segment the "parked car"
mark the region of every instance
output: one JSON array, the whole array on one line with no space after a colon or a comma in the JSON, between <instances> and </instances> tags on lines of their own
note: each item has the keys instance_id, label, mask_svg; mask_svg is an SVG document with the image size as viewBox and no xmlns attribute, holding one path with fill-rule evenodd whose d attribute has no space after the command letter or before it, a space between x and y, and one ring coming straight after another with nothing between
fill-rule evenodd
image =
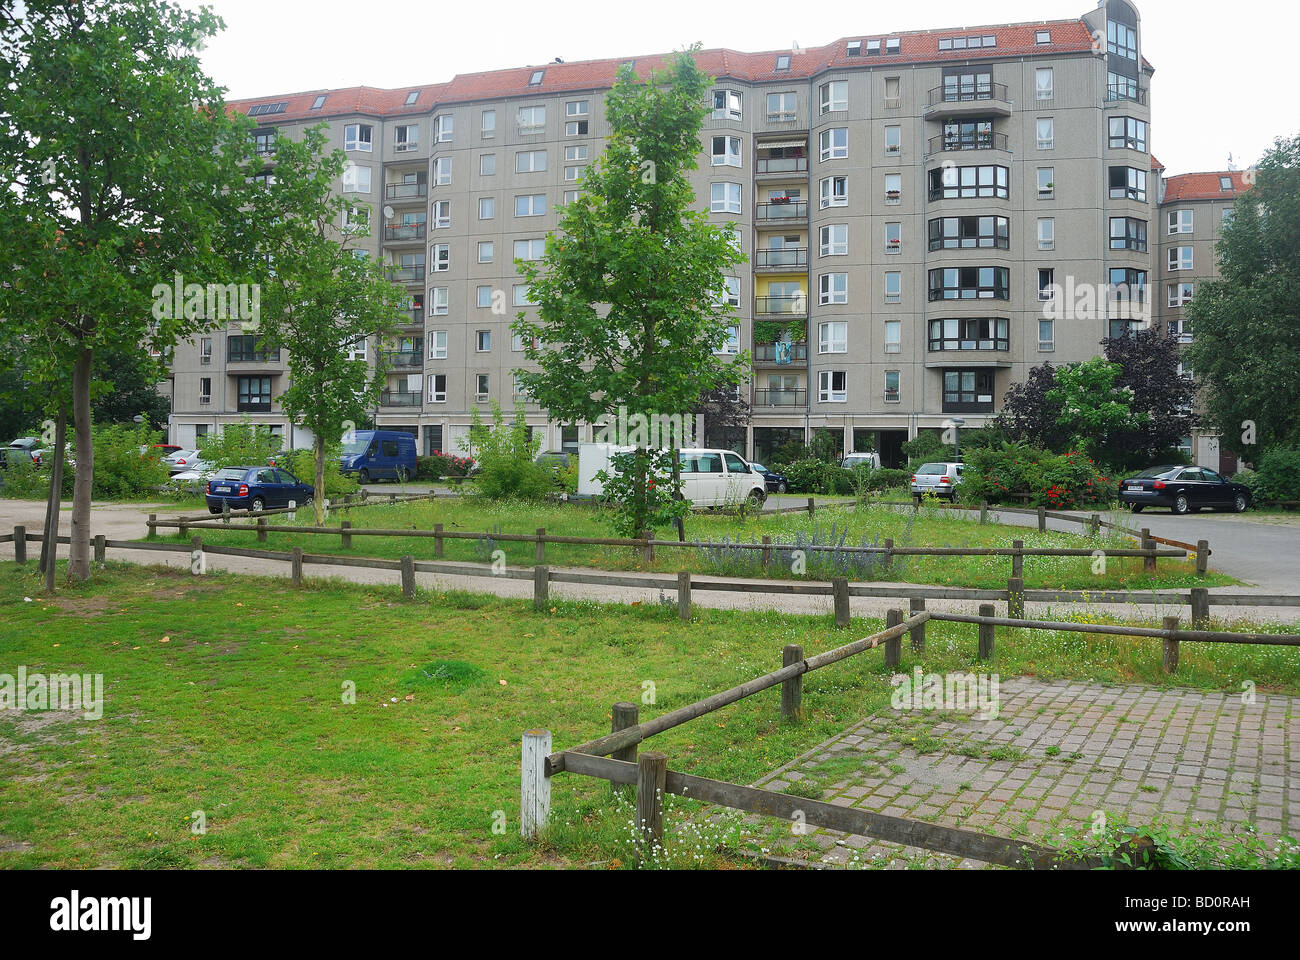
<instances>
[{"instance_id":1,"label":"parked car","mask_svg":"<svg viewBox=\"0 0 1300 960\"><path fill-rule=\"evenodd\" d=\"M345 445L340 460L341 473L345 475L356 474L359 482L364 484L375 480L389 478L405 482L416 474L416 438L410 434L397 431L362 430L356 432L354 438Z\"/></svg>"},{"instance_id":2,"label":"parked car","mask_svg":"<svg viewBox=\"0 0 1300 960\"><path fill-rule=\"evenodd\" d=\"M262 510L288 506L291 501L298 506L308 506L313 503L314 487L300 481L285 469L267 466L256 467L239 466L220 469L208 482L205 497L209 511L214 514L222 512L223 505L228 503L231 509L244 509L258 512Z\"/></svg>"},{"instance_id":3,"label":"parked car","mask_svg":"<svg viewBox=\"0 0 1300 960\"><path fill-rule=\"evenodd\" d=\"M719 506L739 503L746 499L762 505L768 494L764 477L739 455L730 450L720 449L688 448L678 451L684 498L699 506ZM596 477L597 472L614 470L611 460L612 454L630 451L635 448L587 442L579 447L579 495L597 497L603 494L603 485Z\"/></svg>"},{"instance_id":4,"label":"parked car","mask_svg":"<svg viewBox=\"0 0 1300 960\"><path fill-rule=\"evenodd\" d=\"M865 463L870 465L873 470L880 469L880 458L878 453L872 452L855 452L844 457L840 464L845 470L852 471L859 464Z\"/></svg>"},{"instance_id":5,"label":"parked car","mask_svg":"<svg viewBox=\"0 0 1300 960\"><path fill-rule=\"evenodd\" d=\"M160 456L165 458L183 449L180 445L167 443L154 444L150 449Z\"/></svg>"},{"instance_id":6,"label":"parked car","mask_svg":"<svg viewBox=\"0 0 1300 960\"><path fill-rule=\"evenodd\" d=\"M752 468L763 476L768 492L786 493L789 487L787 478L782 474L771 471L763 465L755 462L751 464Z\"/></svg>"},{"instance_id":7,"label":"parked car","mask_svg":"<svg viewBox=\"0 0 1300 960\"><path fill-rule=\"evenodd\" d=\"M964 465L956 462L935 462L922 464L914 473L911 479L910 488L912 496L918 499L927 493L944 499L954 500L956 496L955 490L964 470Z\"/></svg>"},{"instance_id":8,"label":"parked car","mask_svg":"<svg viewBox=\"0 0 1300 960\"><path fill-rule=\"evenodd\" d=\"M27 454L32 463L41 464L41 439L34 437L19 437L7 444L10 451L21 451Z\"/></svg>"},{"instance_id":9,"label":"parked car","mask_svg":"<svg viewBox=\"0 0 1300 960\"><path fill-rule=\"evenodd\" d=\"M1226 480L1215 470L1195 465L1162 465L1150 468L1121 482L1119 496L1120 502L1129 506L1133 513L1137 513L1149 506L1165 506L1176 514L1185 514L1205 508L1229 509L1235 512L1243 512L1250 504L1250 490L1245 485Z\"/></svg>"},{"instance_id":10,"label":"parked car","mask_svg":"<svg viewBox=\"0 0 1300 960\"><path fill-rule=\"evenodd\" d=\"M193 469L193 464L198 463L198 451L194 449L178 449L163 459L164 464L168 467L169 475L173 476Z\"/></svg>"},{"instance_id":11,"label":"parked car","mask_svg":"<svg viewBox=\"0 0 1300 960\"><path fill-rule=\"evenodd\" d=\"M193 458L183 471L172 474L167 482L174 486L187 487L201 487L205 489L207 482L213 478L217 472L212 463Z\"/></svg>"}]
</instances>

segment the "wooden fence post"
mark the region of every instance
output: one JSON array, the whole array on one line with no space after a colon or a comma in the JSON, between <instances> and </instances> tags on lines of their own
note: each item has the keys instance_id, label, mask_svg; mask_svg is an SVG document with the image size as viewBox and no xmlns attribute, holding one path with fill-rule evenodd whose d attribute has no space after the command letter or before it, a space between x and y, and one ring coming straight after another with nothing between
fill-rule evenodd
<instances>
[{"instance_id":1,"label":"wooden fence post","mask_svg":"<svg viewBox=\"0 0 1300 960\"><path fill-rule=\"evenodd\" d=\"M1037 522L1039 532L1046 532L1047 528L1046 521L1046 508L1040 505L1037 509Z\"/></svg>"},{"instance_id":2,"label":"wooden fence post","mask_svg":"<svg viewBox=\"0 0 1300 960\"><path fill-rule=\"evenodd\" d=\"M1165 616L1163 620L1163 628L1170 636L1163 639L1162 662L1162 669L1165 674L1175 674L1178 665L1179 647L1179 641L1171 636L1179 627L1179 616Z\"/></svg>"},{"instance_id":3,"label":"wooden fence post","mask_svg":"<svg viewBox=\"0 0 1300 960\"><path fill-rule=\"evenodd\" d=\"M548 602L549 582L549 568L544 565L537 565L534 569L534 609L540 611L545 610Z\"/></svg>"},{"instance_id":4,"label":"wooden fence post","mask_svg":"<svg viewBox=\"0 0 1300 960\"><path fill-rule=\"evenodd\" d=\"M897 667L901 661L901 650L902 640L901 635L885 641L884 648L884 665L888 668ZM886 628L896 627L904 621L904 613L898 609L889 609L886 614Z\"/></svg>"},{"instance_id":5,"label":"wooden fence post","mask_svg":"<svg viewBox=\"0 0 1300 960\"><path fill-rule=\"evenodd\" d=\"M642 531L641 539L643 540L642 551L642 558L644 563L652 563L654 560L654 549L651 540L651 531L647 529Z\"/></svg>"},{"instance_id":6,"label":"wooden fence post","mask_svg":"<svg viewBox=\"0 0 1300 960\"><path fill-rule=\"evenodd\" d=\"M1023 578L1013 577L1008 580L1008 617L1014 619L1024 619L1025 613L1025 598Z\"/></svg>"},{"instance_id":7,"label":"wooden fence post","mask_svg":"<svg viewBox=\"0 0 1300 960\"><path fill-rule=\"evenodd\" d=\"M892 572L893 566L893 553L894 543L893 539L887 538L882 542L885 549L882 560L882 567L884 572L888 573Z\"/></svg>"},{"instance_id":8,"label":"wooden fence post","mask_svg":"<svg viewBox=\"0 0 1300 960\"><path fill-rule=\"evenodd\" d=\"M1091 537L1097 537L1100 532L1100 519L1099 514L1093 513L1090 518L1089 523L1089 532Z\"/></svg>"},{"instance_id":9,"label":"wooden fence post","mask_svg":"<svg viewBox=\"0 0 1300 960\"><path fill-rule=\"evenodd\" d=\"M535 564L541 564L545 563L545 544L544 539L546 532L545 527L536 529L537 539L535 553Z\"/></svg>"},{"instance_id":10,"label":"wooden fence post","mask_svg":"<svg viewBox=\"0 0 1300 960\"><path fill-rule=\"evenodd\" d=\"M994 634L995 628L993 624L979 623L978 628L978 660L990 660L994 652ZM979 609L979 616L992 618L996 615L994 604L980 604Z\"/></svg>"},{"instance_id":11,"label":"wooden fence post","mask_svg":"<svg viewBox=\"0 0 1300 960\"><path fill-rule=\"evenodd\" d=\"M833 578L832 582L835 628L848 628L850 623L848 583L847 578Z\"/></svg>"},{"instance_id":12,"label":"wooden fence post","mask_svg":"<svg viewBox=\"0 0 1300 960\"><path fill-rule=\"evenodd\" d=\"M179 521L178 535L182 539L186 538L188 534L188 524L183 516Z\"/></svg>"},{"instance_id":13,"label":"wooden fence post","mask_svg":"<svg viewBox=\"0 0 1300 960\"><path fill-rule=\"evenodd\" d=\"M1195 587L1190 590L1191 596L1190 601L1192 624L1194 629L1207 629L1209 622L1209 592L1207 588Z\"/></svg>"},{"instance_id":14,"label":"wooden fence post","mask_svg":"<svg viewBox=\"0 0 1300 960\"><path fill-rule=\"evenodd\" d=\"M195 575L200 575L206 572L206 559L203 552L202 537L196 536L191 538L190 542L191 548L191 573Z\"/></svg>"},{"instance_id":15,"label":"wooden fence post","mask_svg":"<svg viewBox=\"0 0 1300 960\"><path fill-rule=\"evenodd\" d=\"M764 535L762 539L763 547L761 554L762 566L765 568L769 567L772 559L771 540L770 535Z\"/></svg>"},{"instance_id":16,"label":"wooden fence post","mask_svg":"<svg viewBox=\"0 0 1300 960\"><path fill-rule=\"evenodd\" d=\"M624 729L638 725L639 719L639 708L636 704L624 701L612 704L611 717L611 733L617 733ZM610 754L612 759L633 763L637 762L638 744L632 744ZM614 785L614 791L630 795L632 791L631 784Z\"/></svg>"},{"instance_id":17,"label":"wooden fence post","mask_svg":"<svg viewBox=\"0 0 1300 960\"><path fill-rule=\"evenodd\" d=\"M303 559L303 551L301 547L293 547L291 561L291 582L293 587L301 587L302 583Z\"/></svg>"},{"instance_id":18,"label":"wooden fence post","mask_svg":"<svg viewBox=\"0 0 1300 960\"><path fill-rule=\"evenodd\" d=\"M414 558L412 555L405 555L400 558L401 568L401 586L404 597L410 599L415 597L415 581Z\"/></svg>"},{"instance_id":19,"label":"wooden fence post","mask_svg":"<svg viewBox=\"0 0 1300 960\"><path fill-rule=\"evenodd\" d=\"M524 732L522 740L521 785L521 835L526 838L535 838L540 830L546 825L550 806L550 781L545 772L546 757L551 753L552 734L549 730L535 729Z\"/></svg>"},{"instance_id":20,"label":"wooden fence post","mask_svg":"<svg viewBox=\"0 0 1300 960\"><path fill-rule=\"evenodd\" d=\"M442 536L443 528L443 524L437 522L434 526L434 558L442 558L444 554L444 540Z\"/></svg>"},{"instance_id":21,"label":"wooden fence post","mask_svg":"<svg viewBox=\"0 0 1300 960\"><path fill-rule=\"evenodd\" d=\"M637 761L638 767L636 817L642 843L641 857L652 855L656 847L661 846L663 834L663 796L666 783L667 759L665 753L654 751L640 753Z\"/></svg>"},{"instance_id":22,"label":"wooden fence post","mask_svg":"<svg viewBox=\"0 0 1300 960\"><path fill-rule=\"evenodd\" d=\"M677 577L678 582L677 589L678 613L680 619L687 622L691 620L692 610L691 576L689 571L679 571Z\"/></svg>"},{"instance_id":23,"label":"wooden fence post","mask_svg":"<svg viewBox=\"0 0 1300 960\"><path fill-rule=\"evenodd\" d=\"M685 542L686 540L684 526L684 518L679 515L674 518L675 525L677 532L679 542Z\"/></svg>"},{"instance_id":24,"label":"wooden fence post","mask_svg":"<svg viewBox=\"0 0 1300 960\"><path fill-rule=\"evenodd\" d=\"M105 563L106 539L105 535L101 534L94 537L94 561L99 564Z\"/></svg>"},{"instance_id":25,"label":"wooden fence post","mask_svg":"<svg viewBox=\"0 0 1300 960\"><path fill-rule=\"evenodd\" d=\"M1196 559L1196 572L1198 576L1204 576L1208 573L1209 544L1208 540L1197 540Z\"/></svg>"},{"instance_id":26,"label":"wooden fence post","mask_svg":"<svg viewBox=\"0 0 1300 960\"><path fill-rule=\"evenodd\" d=\"M1142 540L1142 550L1154 551L1156 547L1155 542L1151 539L1149 528L1142 528L1141 532ZM1143 571L1153 573L1157 570L1156 559L1153 555L1143 556Z\"/></svg>"},{"instance_id":27,"label":"wooden fence post","mask_svg":"<svg viewBox=\"0 0 1300 960\"><path fill-rule=\"evenodd\" d=\"M26 533L26 528L22 525L17 525L13 528L15 559L16 563L21 564L25 564L27 560Z\"/></svg>"},{"instance_id":28,"label":"wooden fence post","mask_svg":"<svg viewBox=\"0 0 1300 960\"><path fill-rule=\"evenodd\" d=\"M782 682L781 687L781 719L797 723L801 718L802 712L802 675L798 675ZM797 644L785 645L782 652L782 666L787 667L799 662L804 659L802 646Z\"/></svg>"},{"instance_id":29,"label":"wooden fence post","mask_svg":"<svg viewBox=\"0 0 1300 960\"><path fill-rule=\"evenodd\" d=\"M264 543L267 539L267 519L264 517L257 517L257 540Z\"/></svg>"},{"instance_id":30,"label":"wooden fence post","mask_svg":"<svg viewBox=\"0 0 1300 960\"><path fill-rule=\"evenodd\" d=\"M979 512L979 523L982 525L987 523L988 504L987 501L981 501Z\"/></svg>"},{"instance_id":31,"label":"wooden fence post","mask_svg":"<svg viewBox=\"0 0 1300 960\"><path fill-rule=\"evenodd\" d=\"M155 526L157 514L149 514L147 522L147 530L146 539L151 540L156 539L157 535Z\"/></svg>"},{"instance_id":32,"label":"wooden fence post","mask_svg":"<svg viewBox=\"0 0 1300 960\"><path fill-rule=\"evenodd\" d=\"M230 520L230 510L229 501L223 499L222 504L222 517L224 523L229 524Z\"/></svg>"},{"instance_id":33,"label":"wooden fence post","mask_svg":"<svg viewBox=\"0 0 1300 960\"><path fill-rule=\"evenodd\" d=\"M350 520L342 520L340 525L342 546L345 549L351 549L352 545L352 538L349 531L352 525Z\"/></svg>"},{"instance_id":34,"label":"wooden fence post","mask_svg":"<svg viewBox=\"0 0 1300 960\"><path fill-rule=\"evenodd\" d=\"M815 515L815 502L814 498L810 496L807 501L807 508L809 516L812 517Z\"/></svg>"},{"instance_id":35,"label":"wooden fence post","mask_svg":"<svg viewBox=\"0 0 1300 960\"><path fill-rule=\"evenodd\" d=\"M925 649L926 635L926 623L922 622L911 629L910 634L913 652L923 653ZM926 610L926 598L913 596L909 600L909 615L913 616Z\"/></svg>"},{"instance_id":36,"label":"wooden fence post","mask_svg":"<svg viewBox=\"0 0 1300 960\"><path fill-rule=\"evenodd\" d=\"M1012 554L1012 577L1023 577L1023 552L1024 544L1022 540L1013 540L1012 545L1012 549L1017 552Z\"/></svg>"}]
</instances>

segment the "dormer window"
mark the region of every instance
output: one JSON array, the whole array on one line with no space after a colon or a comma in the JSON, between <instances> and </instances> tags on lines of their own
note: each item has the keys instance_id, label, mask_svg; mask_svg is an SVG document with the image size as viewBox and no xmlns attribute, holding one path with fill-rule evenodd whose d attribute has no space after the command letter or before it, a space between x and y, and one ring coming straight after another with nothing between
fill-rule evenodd
<instances>
[{"instance_id":1,"label":"dormer window","mask_svg":"<svg viewBox=\"0 0 1300 960\"><path fill-rule=\"evenodd\" d=\"M886 54L895 55L900 53L901 47L901 38L890 38L885 41L885 50Z\"/></svg>"},{"instance_id":2,"label":"dormer window","mask_svg":"<svg viewBox=\"0 0 1300 960\"><path fill-rule=\"evenodd\" d=\"M1051 34L1049 30L1043 30L1035 32L1035 44L1049 44L1052 42L1051 38Z\"/></svg>"},{"instance_id":3,"label":"dormer window","mask_svg":"<svg viewBox=\"0 0 1300 960\"><path fill-rule=\"evenodd\" d=\"M866 43L866 51L868 56L876 55L880 55L881 51L881 40L868 40Z\"/></svg>"},{"instance_id":4,"label":"dormer window","mask_svg":"<svg viewBox=\"0 0 1300 960\"><path fill-rule=\"evenodd\" d=\"M1231 191L1233 188L1233 184L1231 176L1224 176L1220 178L1221 191Z\"/></svg>"},{"instance_id":5,"label":"dormer window","mask_svg":"<svg viewBox=\"0 0 1300 960\"><path fill-rule=\"evenodd\" d=\"M416 90L409 92L404 102L404 106L410 106L416 103L420 95L420 91Z\"/></svg>"},{"instance_id":6,"label":"dormer window","mask_svg":"<svg viewBox=\"0 0 1300 960\"><path fill-rule=\"evenodd\" d=\"M528 86L540 86L543 80L545 70L537 70L532 72Z\"/></svg>"},{"instance_id":7,"label":"dormer window","mask_svg":"<svg viewBox=\"0 0 1300 960\"><path fill-rule=\"evenodd\" d=\"M778 55L776 59L775 68L776 71L787 71L790 69L791 59L791 55Z\"/></svg>"},{"instance_id":8,"label":"dormer window","mask_svg":"<svg viewBox=\"0 0 1300 960\"><path fill-rule=\"evenodd\" d=\"M313 110L318 110L322 108L328 96L323 94L316 97L310 109Z\"/></svg>"},{"instance_id":9,"label":"dormer window","mask_svg":"<svg viewBox=\"0 0 1300 960\"><path fill-rule=\"evenodd\" d=\"M862 41L858 40L848 42L846 52L848 57L860 57L862 54Z\"/></svg>"}]
</instances>

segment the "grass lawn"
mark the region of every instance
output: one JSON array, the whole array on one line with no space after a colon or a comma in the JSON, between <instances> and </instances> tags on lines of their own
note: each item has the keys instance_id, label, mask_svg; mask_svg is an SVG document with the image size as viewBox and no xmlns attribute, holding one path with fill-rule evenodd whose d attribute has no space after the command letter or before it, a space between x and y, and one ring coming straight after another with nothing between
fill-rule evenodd
<instances>
[{"instance_id":1,"label":"grass lawn","mask_svg":"<svg viewBox=\"0 0 1300 960\"><path fill-rule=\"evenodd\" d=\"M553 784L553 831L537 845L518 838L520 734L530 727L551 729L557 749L608 732L610 703L655 694L643 720L774 669L787 642L817 653L880 629L880 621L858 619L849 630L833 630L830 617L700 609L690 625L677 621L675 607L558 602L549 612L533 612L531 603L457 592L427 593L403 602L397 590L312 579L298 591L285 580L214 573L197 579L179 571L111 563L90 582L44 597L35 567L0 562L0 671L102 673L106 698L102 720L85 720L80 713L0 712L0 868L552 866L629 863L628 811L602 782L564 774ZM890 690L881 655L868 653L805 677L803 724L781 724L776 688L654 738L674 769L747 783L887 704ZM1300 652L1294 648L1185 644L1176 681L1161 674L1158 641L999 630L993 672L1239 691L1247 678L1264 691L1300 692ZM932 622L923 661L904 646L903 670L975 670L975 627ZM202 810L207 834L191 833L192 814Z\"/></svg>"},{"instance_id":2,"label":"grass lawn","mask_svg":"<svg viewBox=\"0 0 1300 960\"><path fill-rule=\"evenodd\" d=\"M1114 536L1092 539L1082 535L997 524L978 524L978 515L924 507L916 514L876 505L868 508L823 508L814 518L794 513L741 517L719 513L695 515L687 519L687 540L758 543L767 534L776 542L878 546L893 538L896 547L1009 547L1018 538L1028 547L1131 548L1133 540ZM332 513L326 524L337 527L346 516L354 528L431 530L439 522L448 531L487 533L482 539L445 541L444 559L490 563L497 548L504 551L507 564L529 566L535 561L535 543L495 541L492 533L534 534L539 527L554 535L609 538L614 535L597 506L497 502L468 498L372 505L359 510ZM879 555L809 553L804 578L823 580L842 575L854 580L903 581L1005 590L1011 567L1010 557L898 557L890 571L879 562ZM654 563L647 564L635 548L546 544L546 562L551 565L622 570L689 571L717 575L793 578L789 559L777 556L765 571L759 551L718 548L706 550L657 547ZM1199 579L1193 560L1160 559L1156 577L1143 574L1141 558L1108 558L1104 572L1095 572L1093 557L1025 557L1024 576L1027 587L1094 590L1227 585L1237 581L1216 572ZM395 559L408 553L421 560L433 558L434 542L431 538L356 536L348 552L334 536L275 531L277 526L291 525L284 513L267 517L270 530L266 544L258 544L254 531L194 530L206 543L286 551L298 545L307 553L343 554ZM310 511L300 511L294 525L311 524ZM672 539L672 533L660 531L661 539Z\"/></svg>"}]
</instances>

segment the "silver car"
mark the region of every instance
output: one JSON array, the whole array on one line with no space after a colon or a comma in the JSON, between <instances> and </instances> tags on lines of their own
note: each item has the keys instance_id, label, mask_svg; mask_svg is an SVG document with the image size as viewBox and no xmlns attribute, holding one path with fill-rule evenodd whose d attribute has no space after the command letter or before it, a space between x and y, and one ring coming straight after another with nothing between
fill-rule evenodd
<instances>
[{"instance_id":1,"label":"silver car","mask_svg":"<svg viewBox=\"0 0 1300 960\"><path fill-rule=\"evenodd\" d=\"M918 499L925 494L929 494L951 500L955 498L955 487L960 480L964 469L964 464L953 462L934 462L921 465L912 475L910 488L912 496Z\"/></svg>"}]
</instances>

